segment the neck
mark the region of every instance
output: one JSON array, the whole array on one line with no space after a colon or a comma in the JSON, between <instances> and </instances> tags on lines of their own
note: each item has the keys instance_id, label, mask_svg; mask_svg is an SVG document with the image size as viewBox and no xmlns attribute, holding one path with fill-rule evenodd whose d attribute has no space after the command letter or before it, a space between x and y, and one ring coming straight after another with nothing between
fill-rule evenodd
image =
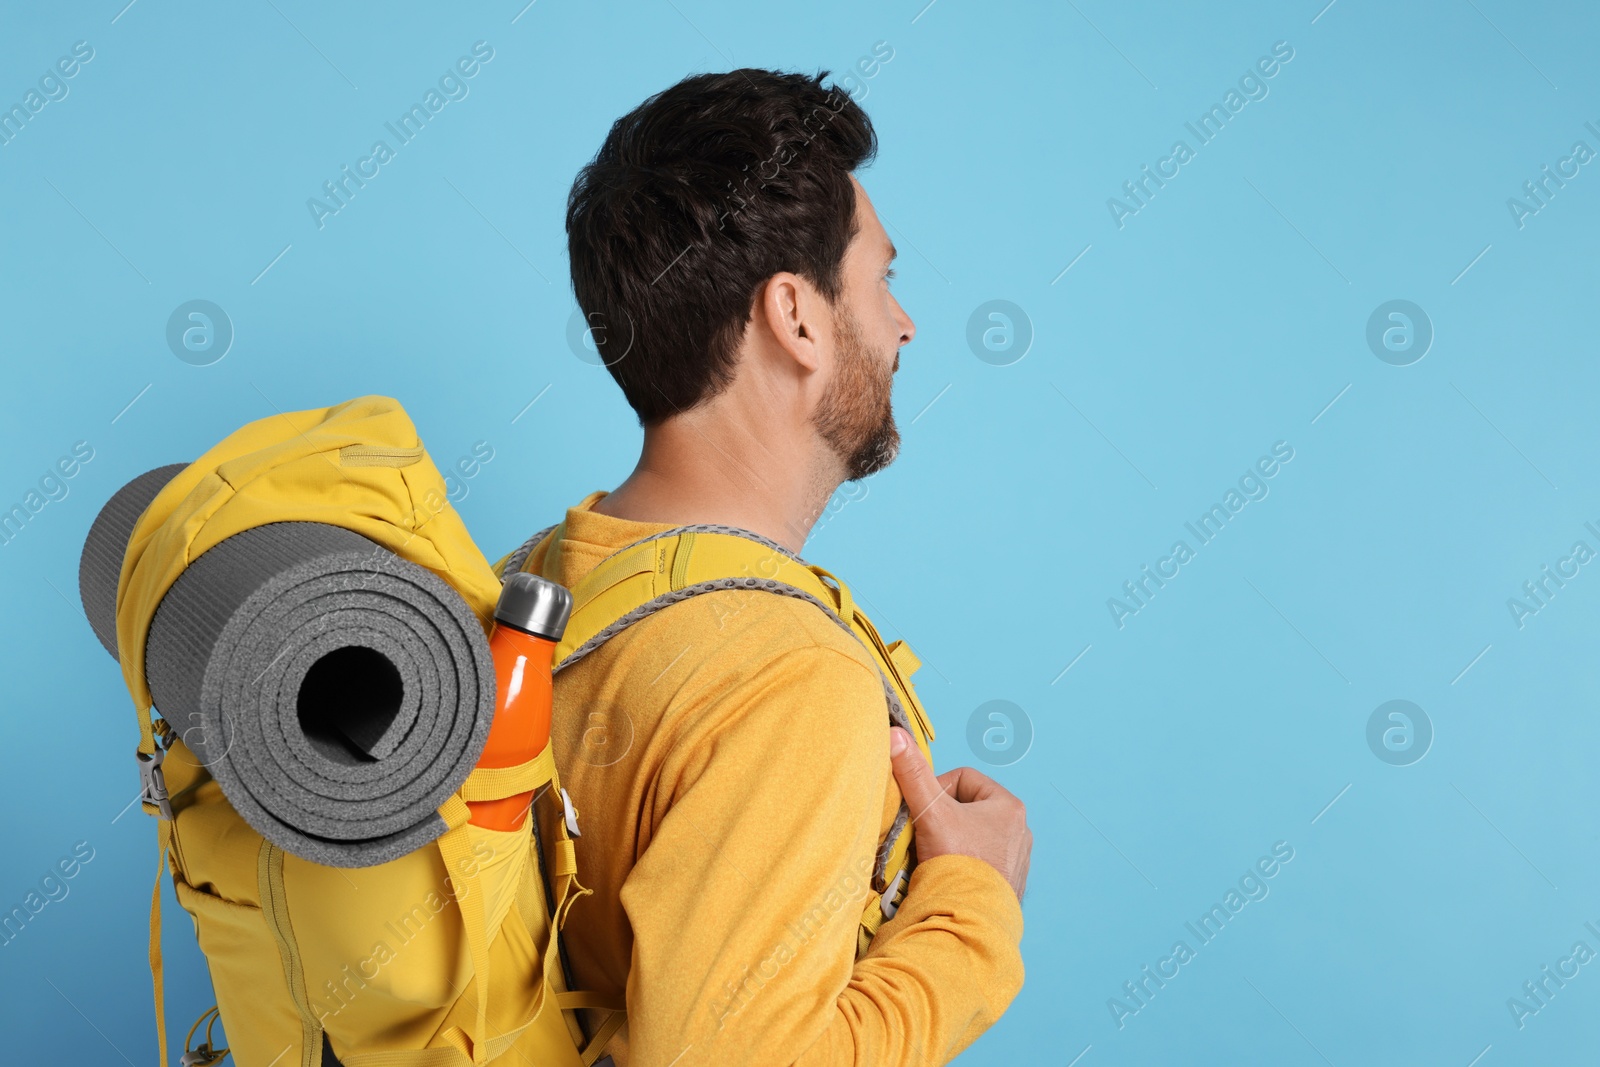
<instances>
[{"instance_id":1,"label":"neck","mask_svg":"<svg viewBox=\"0 0 1600 1067\"><path fill-rule=\"evenodd\" d=\"M677 525L718 524L742 528L771 539L797 555L825 504L842 480L842 467L831 453L819 460L811 449L794 442L775 443L770 425L758 429L735 420L704 416L697 412L677 416L646 429L639 463L629 477L592 507L595 512L620 518Z\"/></svg>"}]
</instances>

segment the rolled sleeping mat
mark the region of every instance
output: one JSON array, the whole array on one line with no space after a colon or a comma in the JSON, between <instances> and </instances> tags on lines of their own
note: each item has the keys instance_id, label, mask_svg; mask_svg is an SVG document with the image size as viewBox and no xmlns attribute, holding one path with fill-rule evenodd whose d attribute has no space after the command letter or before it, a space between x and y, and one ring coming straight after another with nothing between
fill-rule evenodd
<instances>
[{"instance_id":1,"label":"rolled sleeping mat","mask_svg":"<svg viewBox=\"0 0 1600 1067\"><path fill-rule=\"evenodd\" d=\"M175 463L151 470L133 479L120 488L101 509L92 525L80 558L79 579L80 595L86 615L94 633L113 658L118 658L116 630L116 598L121 570L129 541L138 519L169 481L188 466L184 463Z\"/></svg>"},{"instance_id":2,"label":"rolled sleeping mat","mask_svg":"<svg viewBox=\"0 0 1600 1067\"><path fill-rule=\"evenodd\" d=\"M436 809L464 782L482 751L493 719L496 691L494 665L480 621L458 592L436 575L351 531L327 524L295 521L266 524L229 536L192 561L164 595L151 621L144 662L154 705L220 785L225 797L254 830L289 853L326 866L361 867L390 861L434 840L447 829ZM96 633L115 632L116 585L131 523L121 519L161 472L152 471L123 488L129 493L103 525L98 518L84 549L82 598Z\"/></svg>"}]
</instances>

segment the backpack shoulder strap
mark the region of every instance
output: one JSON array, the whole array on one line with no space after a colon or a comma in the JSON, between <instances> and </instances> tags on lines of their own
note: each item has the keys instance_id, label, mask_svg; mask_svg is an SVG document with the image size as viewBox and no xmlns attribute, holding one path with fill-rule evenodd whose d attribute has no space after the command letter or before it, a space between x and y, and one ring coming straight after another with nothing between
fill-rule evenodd
<instances>
[{"instance_id":1,"label":"backpack shoulder strap","mask_svg":"<svg viewBox=\"0 0 1600 1067\"><path fill-rule=\"evenodd\" d=\"M884 688L889 719L909 732L928 759L934 731L908 679L920 662L902 640L886 646L868 617L856 606L847 586L824 568L806 562L777 543L747 530L721 525L702 524L673 528L624 546L602 561L571 590L574 603L567 629L555 652L557 672L583 659L615 635L657 611L697 595L728 589L755 589L808 601L863 644L876 665ZM858 955L863 954L880 924L893 915L903 897L912 867L910 814L903 800L892 826L878 850L872 882L858 937ZM554 526L537 534L505 560L501 574L519 569Z\"/></svg>"},{"instance_id":2,"label":"backpack shoulder strap","mask_svg":"<svg viewBox=\"0 0 1600 1067\"><path fill-rule=\"evenodd\" d=\"M558 524L553 524L536 533L502 560L493 565L493 570L503 583L506 574L520 572L524 567L530 555L540 542L557 528Z\"/></svg>"},{"instance_id":3,"label":"backpack shoulder strap","mask_svg":"<svg viewBox=\"0 0 1600 1067\"><path fill-rule=\"evenodd\" d=\"M574 606L565 636L556 651L556 671L582 659L618 633L656 611L696 595L727 589L756 589L807 601L823 611L835 624L862 643L876 663L885 685L891 718L924 744L933 738L933 729L907 681L918 662L901 641L894 650L885 644L844 583L824 568L810 564L781 546L753 532L726 526L704 524L675 528L634 542L609 556L572 589Z\"/></svg>"}]
</instances>

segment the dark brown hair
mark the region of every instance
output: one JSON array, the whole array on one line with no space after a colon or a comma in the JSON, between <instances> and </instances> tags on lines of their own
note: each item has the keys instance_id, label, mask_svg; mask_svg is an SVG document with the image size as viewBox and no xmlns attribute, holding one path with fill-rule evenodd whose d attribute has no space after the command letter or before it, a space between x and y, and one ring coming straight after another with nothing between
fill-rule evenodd
<instances>
[{"instance_id":1,"label":"dark brown hair","mask_svg":"<svg viewBox=\"0 0 1600 1067\"><path fill-rule=\"evenodd\" d=\"M658 422L714 396L731 382L741 338L759 287L775 273L789 271L810 280L831 304L839 296L841 262L857 227L850 173L873 159L878 145L869 117L844 91L822 86L826 70L814 76L747 68L692 76L651 97L614 123L594 159L580 170L568 197L566 224L574 294L589 323L595 345L643 426Z\"/></svg>"}]
</instances>

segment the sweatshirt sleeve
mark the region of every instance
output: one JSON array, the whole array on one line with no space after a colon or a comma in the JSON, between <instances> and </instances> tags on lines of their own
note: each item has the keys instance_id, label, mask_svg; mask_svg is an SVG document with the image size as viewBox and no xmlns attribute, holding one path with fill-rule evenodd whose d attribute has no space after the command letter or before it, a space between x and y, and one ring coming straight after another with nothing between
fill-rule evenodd
<instances>
[{"instance_id":1,"label":"sweatshirt sleeve","mask_svg":"<svg viewBox=\"0 0 1600 1067\"><path fill-rule=\"evenodd\" d=\"M867 956L855 960L856 939L885 807L899 798L890 773L884 691L876 671L836 649L820 645L789 650L695 703L681 736L661 765L655 830L620 890L634 937L627 989L629 1066L648 1067L705 1063L929 1065L946 1063L996 1021L1022 986L1021 907L1005 878L980 860L962 856L937 857L918 864L898 913L881 927Z\"/></svg>"}]
</instances>

